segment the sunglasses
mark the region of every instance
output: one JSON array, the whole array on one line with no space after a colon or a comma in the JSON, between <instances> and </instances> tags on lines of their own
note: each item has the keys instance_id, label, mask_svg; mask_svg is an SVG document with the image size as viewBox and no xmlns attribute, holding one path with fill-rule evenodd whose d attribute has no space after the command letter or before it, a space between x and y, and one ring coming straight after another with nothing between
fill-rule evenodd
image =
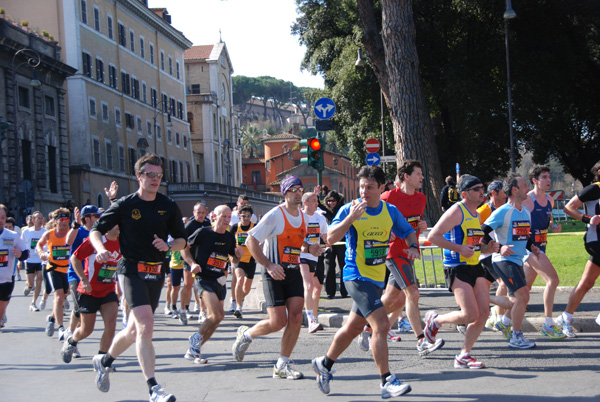
<instances>
[{"instance_id":1,"label":"sunglasses","mask_svg":"<svg viewBox=\"0 0 600 402\"><path fill-rule=\"evenodd\" d=\"M293 193L299 192L303 192L305 190L301 187L297 188L291 188L286 191Z\"/></svg>"},{"instance_id":2,"label":"sunglasses","mask_svg":"<svg viewBox=\"0 0 600 402\"><path fill-rule=\"evenodd\" d=\"M245 218L251 217L251 215L249 214L241 214L240 217Z\"/></svg>"},{"instance_id":3,"label":"sunglasses","mask_svg":"<svg viewBox=\"0 0 600 402\"><path fill-rule=\"evenodd\" d=\"M70 219L68 218L59 218L59 222L69 222Z\"/></svg>"},{"instance_id":4,"label":"sunglasses","mask_svg":"<svg viewBox=\"0 0 600 402\"><path fill-rule=\"evenodd\" d=\"M330 199L325 202L329 203L336 202L336 200L332 199Z\"/></svg>"},{"instance_id":5,"label":"sunglasses","mask_svg":"<svg viewBox=\"0 0 600 402\"><path fill-rule=\"evenodd\" d=\"M477 192L482 191L484 190L484 186L478 186L474 187L466 190L469 191L475 191Z\"/></svg>"},{"instance_id":6,"label":"sunglasses","mask_svg":"<svg viewBox=\"0 0 600 402\"><path fill-rule=\"evenodd\" d=\"M153 179L154 178L161 178L163 177L163 173L146 172L142 172L142 174L144 174L149 178Z\"/></svg>"}]
</instances>

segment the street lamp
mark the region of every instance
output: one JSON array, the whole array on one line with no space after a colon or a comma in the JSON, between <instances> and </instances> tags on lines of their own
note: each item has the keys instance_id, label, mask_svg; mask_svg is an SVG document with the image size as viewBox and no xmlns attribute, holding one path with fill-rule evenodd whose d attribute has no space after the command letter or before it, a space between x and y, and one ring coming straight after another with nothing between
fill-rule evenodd
<instances>
[{"instance_id":1,"label":"street lamp","mask_svg":"<svg viewBox=\"0 0 600 402\"><path fill-rule=\"evenodd\" d=\"M511 170L514 174L516 170L514 148L513 125L512 96L510 72L509 47L509 22L517 16L515 11L512 8L511 0L506 0L506 9L503 15L505 26L505 39L506 55L507 77L508 106L510 149Z\"/></svg>"},{"instance_id":2,"label":"street lamp","mask_svg":"<svg viewBox=\"0 0 600 402\"><path fill-rule=\"evenodd\" d=\"M165 112L160 109L159 110L159 106L163 106L166 104L168 108L168 101L163 100L154 105L153 125L154 129L154 152L157 156L158 155L157 150L157 122L156 120L159 113L163 113ZM169 128L173 126L173 124L171 120L171 115L168 111L167 113L167 117L168 119L166 125Z\"/></svg>"}]
</instances>

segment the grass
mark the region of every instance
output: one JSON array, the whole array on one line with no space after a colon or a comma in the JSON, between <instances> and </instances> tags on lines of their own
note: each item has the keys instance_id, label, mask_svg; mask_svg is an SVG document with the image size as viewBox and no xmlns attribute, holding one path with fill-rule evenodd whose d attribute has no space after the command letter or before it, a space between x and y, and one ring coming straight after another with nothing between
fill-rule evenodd
<instances>
[{"instance_id":1,"label":"grass","mask_svg":"<svg viewBox=\"0 0 600 402\"><path fill-rule=\"evenodd\" d=\"M556 270L560 281L560 286L575 286L581 277L584 268L589 256L584 248L583 237L585 230L585 226L582 222L570 220L566 223L561 221L562 228L562 232L555 234L549 234L546 253ZM431 286L434 281L433 263L429 261L415 260L415 269L419 282L423 287L426 283ZM443 269L441 260L435 260L435 283L444 287L445 285ZM534 282L534 286L545 286L544 281L538 276ZM442 252L438 249L433 249L434 256L440 256ZM422 255L429 256L430 250L424 250ZM424 280L426 275L427 281Z\"/></svg>"}]
</instances>

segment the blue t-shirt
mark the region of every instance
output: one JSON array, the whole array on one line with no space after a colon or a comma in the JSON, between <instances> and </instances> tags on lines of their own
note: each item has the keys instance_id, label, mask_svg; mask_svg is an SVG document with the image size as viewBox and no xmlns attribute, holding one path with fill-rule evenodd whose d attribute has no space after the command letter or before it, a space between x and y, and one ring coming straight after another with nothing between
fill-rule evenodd
<instances>
[{"instance_id":1,"label":"blue t-shirt","mask_svg":"<svg viewBox=\"0 0 600 402\"><path fill-rule=\"evenodd\" d=\"M343 272L343 280L348 281L357 279L371 282L380 287L384 287L384 281L380 281L361 275L356 259L356 250L358 250L357 243L359 236L354 226L351 226L345 236L346 243L345 264ZM403 216L401 212L393 205L380 200L379 206L373 208L367 207L365 211L366 215L373 217L372 219L376 219L382 212L385 203L390 218L393 224L391 226L379 228L387 233L387 240L389 243L389 237L392 231L398 238L405 238L412 233L414 233L413 229ZM349 215L352 202L350 202L341 207L332 221L330 226L340 223ZM354 202L362 202L359 199ZM383 259L385 263L385 254Z\"/></svg>"},{"instance_id":2,"label":"blue t-shirt","mask_svg":"<svg viewBox=\"0 0 600 402\"><path fill-rule=\"evenodd\" d=\"M522 205L520 212L513 205L506 203L491 214L484 224L494 229L495 240L504 246L509 245L513 245L512 249L515 253L508 257L504 257L499 253L494 253L491 260L495 262L505 261L509 261L521 266L523 265L523 259L527 251L526 248L530 233L531 219L531 215L529 209Z\"/></svg>"},{"instance_id":3,"label":"blue t-shirt","mask_svg":"<svg viewBox=\"0 0 600 402\"><path fill-rule=\"evenodd\" d=\"M73 255L77 249L89 235L89 231L83 226L79 226L76 237L71 247L71 255ZM73 281L79 282L80 280L69 261L69 266L67 274L68 282L75 282Z\"/></svg>"}]
</instances>

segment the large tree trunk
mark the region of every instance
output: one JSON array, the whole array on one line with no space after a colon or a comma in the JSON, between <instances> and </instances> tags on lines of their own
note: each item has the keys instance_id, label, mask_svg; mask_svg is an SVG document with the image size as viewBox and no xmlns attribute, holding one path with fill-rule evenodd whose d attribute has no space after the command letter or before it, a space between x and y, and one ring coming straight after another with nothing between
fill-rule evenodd
<instances>
[{"instance_id":1,"label":"large tree trunk","mask_svg":"<svg viewBox=\"0 0 600 402\"><path fill-rule=\"evenodd\" d=\"M428 201L425 213L430 227L440 218L439 196L443 183L437 148L419 73L419 63L416 46L416 34L412 9L412 0L382 0L382 29L379 33L372 0L358 0L359 12L364 32L363 42L385 98L393 125L395 141L396 159L399 164L408 159L417 159L423 163L425 179L423 189Z\"/></svg>"}]
</instances>

